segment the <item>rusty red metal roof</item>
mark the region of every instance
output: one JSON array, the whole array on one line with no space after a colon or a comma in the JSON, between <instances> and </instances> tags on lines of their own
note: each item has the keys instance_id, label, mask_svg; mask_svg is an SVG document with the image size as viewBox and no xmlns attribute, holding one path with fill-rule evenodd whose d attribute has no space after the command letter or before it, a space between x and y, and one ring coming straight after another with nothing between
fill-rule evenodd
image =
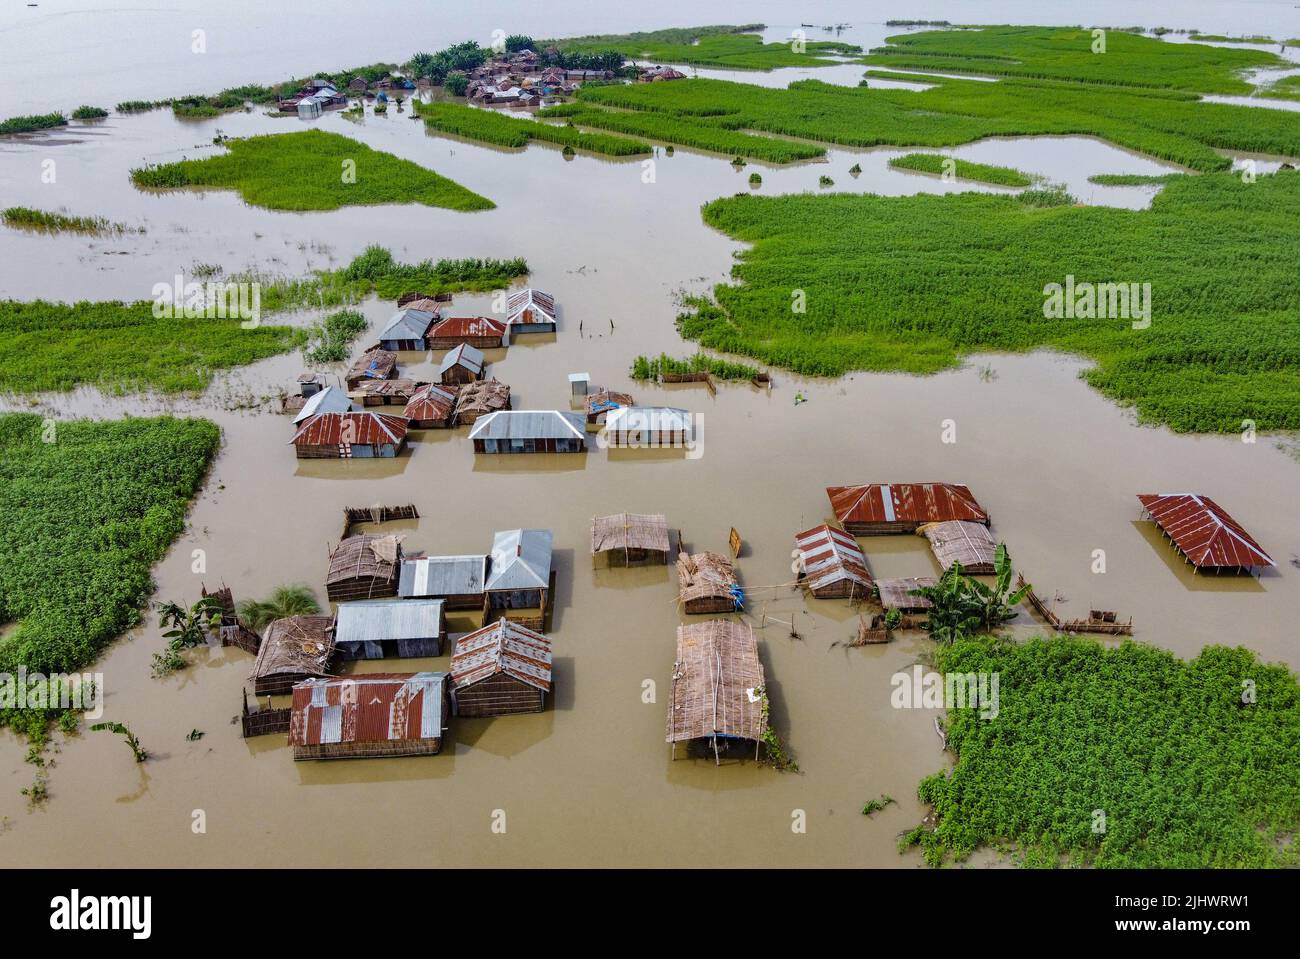
<instances>
[{"instance_id":1,"label":"rusty red metal roof","mask_svg":"<svg viewBox=\"0 0 1300 959\"><path fill-rule=\"evenodd\" d=\"M837 518L843 523L871 523L875 524L940 522L958 520L988 524L989 517L965 485L942 483L907 483L828 487L826 491Z\"/></svg>"},{"instance_id":2,"label":"rusty red metal roof","mask_svg":"<svg viewBox=\"0 0 1300 959\"><path fill-rule=\"evenodd\" d=\"M1243 528L1224 510L1209 498L1198 494L1181 493L1177 494L1137 494L1143 509L1196 568L1215 568L1275 566L1274 561Z\"/></svg>"},{"instance_id":3,"label":"rusty red metal roof","mask_svg":"<svg viewBox=\"0 0 1300 959\"><path fill-rule=\"evenodd\" d=\"M515 622L503 619L458 638L449 668L454 688L460 689L500 673L504 673L545 693L550 691L552 658L550 639Z\"/></svg>"},{"instance_id":4,"label":"rusty red metal roof","mask_svg":"<svg viewBox=\"0 0 1300 959\"><path fill-rule=\"evenodd\" d=\"M824 588L845 580L851 580L867 590L871 589L872 579L867 567L866 557L855 539L845 532L827 524L796 534L795 540L800 562L807 579L807 585L814 590Z\"/></svg>"},{"instance_id":5,"label":"rusty red metal roof","mask_svg":"<svg viewBox=\"0 0 1300 959\"><path fill-rule=\"evenodd\" d=\"M398 415L369 412L352 412L348 413L322 413L309 418L289 442L295 445L337 445L344 441L354 445L397 443L405 438L408 427L406 419Z\"/></svg>"},{"instance_id":6,"label":"rusty red metal roof","mask_svg":"<svg viewBox=\"0 0 1300 959\"><path fill-rule=\"evenodd\" d=\"M475 338L504 336L506 327L504 323L489 317L480 316L449 317L434 325L427 334L430 338L457 337L470 337Z\"/></svg>"},{"instance_id":7,"label":"rusty red metal roof","mask_svg":"<svg viewBox=\"0 0 1300 959\"><path fill-rule=\"evenodd\" d=\"M458 392L456 387L431 384L423 387L412 394L403 411L403 416L409 420L445 420L451 413L457 399Z\"/></svg>"},{"instance_id":8,"label":"rusty red metal roof","mask_svg":"<svg viewBox=\"0 0 1300 959\"><path fill-rule=\"evenodd\" d=\"M442 738L446 673L421 672L417 673L381 673L308 680L293 686L289 741L290 745L311 745Z\"/></svg>"}]
</instances>

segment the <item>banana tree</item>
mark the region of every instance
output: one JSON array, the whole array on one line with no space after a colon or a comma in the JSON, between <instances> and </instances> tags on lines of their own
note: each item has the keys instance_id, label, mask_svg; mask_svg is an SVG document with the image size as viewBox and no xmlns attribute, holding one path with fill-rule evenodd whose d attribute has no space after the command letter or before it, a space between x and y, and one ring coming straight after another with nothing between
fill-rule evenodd
<instances>
[{"instance_id":1,"label":"banana tree","mask_svg":"<svg viewBox=\"0 0 1300 959\"><path fill-rule=\"evenodd\" d=\"M932 604L924 627L938 642L950 643L958 639L991 631L1015 617L1017 607L1032 587L1028 584L1013 592L1009 592L1013 570L1005 544L999 544L995 551L995 583L991 586L967 575L960 563L954 562L935 585L913 589L910 594L928 599Z\"/></svg>"}]
</instances>

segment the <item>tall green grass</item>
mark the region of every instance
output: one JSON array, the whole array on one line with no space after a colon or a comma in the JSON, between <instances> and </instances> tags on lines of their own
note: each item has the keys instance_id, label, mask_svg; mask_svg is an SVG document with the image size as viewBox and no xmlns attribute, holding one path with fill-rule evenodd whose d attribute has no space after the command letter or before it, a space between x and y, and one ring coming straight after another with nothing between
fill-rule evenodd
<instances>
[{"instance_id":1,"label":"tall green grass","mask_svg":"<svg viewBox=\"0 0 1300 959\"><path fill-rule=\"evenodd\" d=\"M1012 187L1027 187L1033 184L1033 177L1016 169L1000 166L982 164L931 153L913 153L889 159L889 167L939 175L947 174L950 163L954 176L958 179Z\"/></svg>"},{"instance_id":2,"label":"tall green grass","mask_svg":"<svg viewBox=\"0 0 1300 959\"><path fill-rule=\"evenodd\" d=\"M973 193L942 196L735 196L705 205L705 223L752 245L732 269L736 282L715 288L717 306L682 317L680 331L711 350L747 355L806 374L835 376L854 369L929 373L954 365L961 355L982 350L1020 351L1048 345L1095 359L1086 380L1108 396L1135 409L1142 420L1166 424L1178 431L1237 432L1248 418L1261 429L1300 429L1300 273L1295 268L1295 224L1300 221L1300 172L1283 172L1246 183L1231 173L1184 177L1169 182L1147 210L1029 204L1012 197ZM1068 274L1082 282L1151 283L1151 326L1136 330L1128 319L1048 319L1044 314L1044 285L1065 282ZM796 292L801 290L806 312L795 312Z\"/></svg>"},{"instance_id":3,"label":"tall green grass","mask_svg":"<svg viewBox=\"0 0 1300 959\"><path fill-rule=\"evenodd\" d=\"M67 119L62 113L53 112L48 114L40 115L19 116L0 121L0 135L33 132L67 125Z\"/></svg>"},{"instance_id":4,"label":"tall green grass","mask_svg":"<svg viewBox=\"0 0 1300 959\"><path fill-rule=\"evenodd\" d=\"M0 217L6 225L16 228L34 230L53 233L64 232L91 234L125 233L131 228L119 223L114 223L103 217L76 216L24 207L9 207L0 212Z\"/></svg>"},{"instance_id":5,"label":"tall green grass","mask_svg":"<svg viewBox=\"0 0 1300 959\"><path fill-rule=\"evenodd\" d=\"M515 118L490 110L443 102L420 104L416 109L428 128L432 130L505 147L518 148L525 146L533 139L614 156L646 155L652 152L649 144L623 137L594 133L585 133L574 128Z\"/></svg>"},{"instance_id":6,"label":"tall green grass","mask_svg":"<svg viewBox=\"0 0 1300 959\"><path fill-rule=\"evenodd\" d=\"M643 33L592 36L542 41L538 45L543 48L553 46L565 52L597 52L615 50L632 59L734 69L770 70L778 67L821 66L835 63L824 54L852 54L861 52L861 47L837 41L806 41L804 52L795 52L790 41L764 44L757 32L764 28L760 23L736 26L717 25L688 28L675 28Z\"/></svg>"},{"instance_id":7,"label":"tall green grass","mask_svg":"<svg viewBox=\"0 0 1300 959\"><path fill-rule=\"evenodd\" d=\"M225 142L226 154L195 160L188 160L131 170L132 181L138 186L148 188L207 187L237 190L249 204L279 210L333 210L344 206L395 203L414 203L467 211L493 208L492 202L423 167L338 134L314 129L295 133L265 135Z\"/></svg>"}]
</instances>

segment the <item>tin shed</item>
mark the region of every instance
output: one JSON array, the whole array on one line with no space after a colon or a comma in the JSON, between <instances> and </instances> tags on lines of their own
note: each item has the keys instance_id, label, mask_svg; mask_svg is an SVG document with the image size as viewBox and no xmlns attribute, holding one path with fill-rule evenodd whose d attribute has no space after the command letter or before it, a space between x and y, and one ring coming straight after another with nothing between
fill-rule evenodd
<instances>
[{"instance_id":1,"label":"tin shed","mask_svg":"<svg viewBox=\"0 0 1300 959\"><path fill-rule=\"evenodd\" d=\"M377 673L306 681L294 687L288 742L293 747L295 760L393 757L437 754L440 750L449 715L445 672Z\"/></svg>"},{"instance_id":2,"label":"tin shed","mask_svg":"<svg viewBox=\"0 0 1300 959\"><path fill-rule=\"evenodd\" d=\"M539 712L544 709L546 694L552 691L552 649L550 640L542 634L507 620L501 620L458 639L450 663L452 694L456 715L464 717L480 717Z\"/></svg>"},{"instance_id":3,"label":"tin shed","mask_svg":"<svg viewBox=\"0 0 1300 959\"><path fill-rule=\"evenodd\" d=\"M445 632L444 603L439 599L381 599L346 602L338 604L334 629L335 646L340 657L345 660L423 657L441 656L442 640Z\"/></svg>"}]
</instances>

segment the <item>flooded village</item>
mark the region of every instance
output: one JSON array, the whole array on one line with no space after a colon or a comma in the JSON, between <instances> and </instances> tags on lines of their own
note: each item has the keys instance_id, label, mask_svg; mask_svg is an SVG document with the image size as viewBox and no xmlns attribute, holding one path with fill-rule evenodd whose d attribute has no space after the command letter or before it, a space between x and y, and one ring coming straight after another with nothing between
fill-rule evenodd
<instances>
[{"instance_id":1,"label":"flooded village","mask_svg":"<svg viewBox=\"0 0 1300 959\"><path fill-rule=\"evenodd\" d=\"M925 866L898 838L932 815L916 785L955 763L942 708L897 709L893 678L935 660L929 617L952 565L1014 600L1000 631L1018 641L1051 633L1147 644L1191 660L1207 645L1246 646L1264 661L1300 670L1300 515L1295 494L1300 471L1290 436L1180 433L1146 424L1083 380L1090 361L1060 350L980 353L934 375L854 372L838 378L804 376L753 359L754 376L633 372L635 358L696 354L675 324L688 297L709 295L748 246L703 223L701 205L761 186L763 194L1010 194L996 184L954 183L889 166L902 148L829 146L825 158L777 165L654 141L652 157L615 157L538 141L510 148L435 131L418 121L415 104L447 100L444 85L397 77L335 86L322 77L264 107L186 121L157 110L0 142L6 204L84 210L139 229L103 237L0 231L4 298L71 302L146 299L156 281L179 275L298 277L343 267L378 243L401 261L524 257L528 272L495 291L408 289L352 304L366 322L340 362L311 362L297 349L222 371L199 393L75 388L0 398L0 409L56 419L197 416L218 424L222 442L178 538L151 572L155 590L140 623L101 654L104 717L125 723L151 753L143 764L96 735L55 736L47 802L32 805L20 791L32 777L22 736L0 735L0 845L10 858L73 866L219 866L304 866ZM401 203L291 213L253 205L228 189L139 190L131 169L218 154L221 140L297 131L305 124L431 168L496 205L476 212ZM561 67L546 49L505 52L465 74L463 102L510 117L569 100L585 84L687 84L740 71L636 60L606 69ZM1060 182L1084 204L1146 210L1156 191L1091 183L1099 174L1167 175L1181 167L1084 135L986 138L945 151L970 162L1003 164ZM154 675L166 601L208 615L209 635L173 673ZM307 591L316 607L253 623L247 613L283 586ZM827 36L870 49L898 30L880 18ZM800 65L741 79L780 87L816 73ZM854 87L864 68L846 61L822 68L826 82ZM270 319L306 331L328 310L302 307ZM537 36L598 33L572 11ZM360 62L343 37L311 62ZM728 22L740 14L696 15L675 5L676 22ZM58 160L57 197L38 175L48 157ZM781 42L794 27L773 16L763 39ZM1000 866L1006 857L980 848L965 865ZM1267 174L1287 159L1241 154ZM384 49L411 46L394 25ZM372 810L364 831L341 825Z\"/></svg>"}]
</instances>

